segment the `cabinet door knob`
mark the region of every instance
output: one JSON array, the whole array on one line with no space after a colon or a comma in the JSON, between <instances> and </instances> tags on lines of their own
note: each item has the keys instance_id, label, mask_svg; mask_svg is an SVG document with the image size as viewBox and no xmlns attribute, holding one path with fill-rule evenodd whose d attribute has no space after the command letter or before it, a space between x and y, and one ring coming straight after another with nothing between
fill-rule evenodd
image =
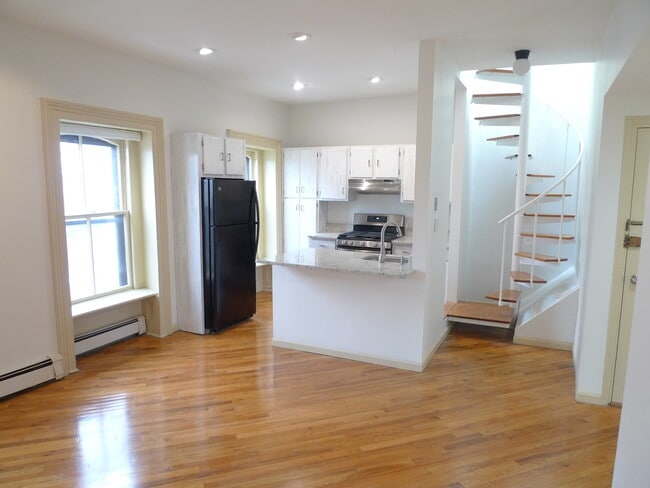
<instances>
[{"instance_id":1,"label":"cabinet door knob","mask_svg":"<svg viewBox=\"0 0 650 488\"><path fill-rule=\"evenodd\" d=\"M630 282L635 285L637 284L638 278L637 274L633 274L630 278Z\"/></svg>"},{"instance_id":2,"label":"cabinet door knob","mask_svg":"<svg viewBox=\"0 0 650 488\"><path fill-rule=\"evenodd\" d=\"M381 166L380 165L380 161L381 160L377 159L377 167Z\"/></svg>"},{"instance_id":3,"label":"cabinet door knob","mask_svg":"<svg viewBox=\"0 0 650 488\"><path fill-rule=\"evenodd\" d=\"M371 161L369 158L368 163L368 167L371 167Z\"/></svg>"},{"instance_id":4,"label":"cabinet door knob","mask_svg":"<svg viewBox=\"0 0 650 488\"><path fill-rule=\"evenodd\" d=\"M296 193L300 193L300 187L297 186L296 189Z\"/></svg>"},{"instance_id":5,"label":"cabinet door knob","mask_svg":"<svg viewBox=\"0 0 650 488\"><path fill-rule=\"evenodd\" d=\"M227 153L227 161L230 162L231 160L231 153Z\"/></svg>"},{"instance_id":6,"label":"cabinet door knob","mask_svg":"<svg viewBox=\"0 0 650 488\"><path fill-rule=\"evenodd\" d=\"M297 203L296 205L296 210L299 211L300 211L299 205Z\"/></svg>"},{"instance_id":7,"label":"cabinet door knob","mask_svg":"<svg viewBox=\"0 0 650 488\"><path fill-rule=\"evenodd\" d=\"M219 152L220 161L224 161L224 154L222 151L220 154Z\"/></svg>"}]
</instances>

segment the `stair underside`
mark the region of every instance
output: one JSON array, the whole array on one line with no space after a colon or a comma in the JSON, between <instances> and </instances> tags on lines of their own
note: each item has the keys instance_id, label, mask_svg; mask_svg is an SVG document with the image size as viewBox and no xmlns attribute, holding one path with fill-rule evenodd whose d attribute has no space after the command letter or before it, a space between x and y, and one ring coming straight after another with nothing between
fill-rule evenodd
<instances>
[{"instance_id":1,"label":"stair underside","mask_svg":"<svg viewBox=\"0 0 650 488\"><path fill-rule=\"evenodd\" d=\"M477 78L485 80L492 81L507 83L520 84L522 83L522 78L514 74L512 70L508 69L486 69L477 71L476 76Z\"/></svg>"},{"instance_id":2,"label":"stair underside","mask_svg":"<svg viewBox=\"0 0 650 488\"><path fill-rule=\"evenodd\" d=\"M519 271L512 271L511 276L514 282L520 283L524 283L543 284L548 282L542 278L536 276L532 276L532 281L530 273Z\"/></svg>"},{"instance_id":3,"label":"stair underside","mask_svg":"<svg viewBox=\"0 0 650 488\"><path fill-rule=\"evenodd\" d=\"M515 255L526 258L531 259L538 261L547 263L552 262L562 262L567 261L567 258L560 257L540 254L536 253L534 257L532 253L526 252L516 252Z\"/></svg>"},{"instance_id":4,"label":"stair underside","mask_svg":"<svg viewBox=\"0 0 650 488\"><path fill-rule=\"evenodd\" d=\"M486 141L495 142L499 145L508 146L517 146L519 141L519 134L512 134L508 135L500 136L489 138Z\"/></svg>"},{"instance_id":5,"label":"stair underside","mask_svg":"<svg viewBox=\"0 0 650 488\"><path fill-rule=\"evenodd\" d=\"M476 117L474 119L484 126L518 126L520 122L520 114L505 114L501 115L496 115Z\"/></svg>"},{"instance_id":6,"label":"stair underside","mask_svg":"<svg viewBox=\"0 0 650 488\"><path fill-rule=\"evenodd\" d=\"M525 176L533 178L555 178L555 175L543 174L539 174L529 173Z\"/></svg>"},{"instance_id":7,"label":"stair underside","mask_svg":"<svg viewBox=\"0 0 650 488\"><path fill-rule=\"evenodd\" d=\"M493 326L505 328L509 328L513 321L515 312L512 307L505 305L500 306L495 304L475 302L462 301L455 304L447 314L448 320L466 323Z\"/></svg>"},{"instance_id":8,"label":"stair underside","mask_svg":"<svg viewBox=\"0 0 650 488\"><path fill-rule=\"evenodd\" d=\"M559 240L560 238L563 240L571 240L575 239L575 237L570 235L563 235L560 237L559 235L551 234L541 234L539 233L535 235L532 233L526 232L522 232L520 235L524 237L534 237L548 239L552 239Z\"/></svg>"},{"instance_id":9,"label":"stair underside","mask_svg":"<svg viewBox=\"0 0 650 488\"><path fill-rule=\"evenodd\" d=\"M520 290L514 290L504 289L501 294L503 298L501 298L503 302L514 303L518 301L521 294ZM486 298L492 300L499 300L499 291L486 295Z\"/></svg>"},{"instance_id":10,"label":"stair underside","mask_svg":"<svg viewBox=\"0 0 650 488\"><path fill-rule=\"evenodd\" d=\"M511 154L513 155L506 156L505 159L509 160L513 160L518 159L519 154ZM533 158L532 154L528 154L528 160L533 159Z\"/></svg>"},{"instance_id":11,"label":"stair underside","mask_svg":"<svg viewBox=\"0 0 650 488\"><path fill-rule=\"evenodd\" d=\"M473 95L472 99L472 103L477 104L502 105L510 105L517 106L521 104L522 93L487 93L485 94L477 94Z\"/></svg>"},{"instance_id":12,"label":"stair underside","mask_svg":"<svg viewBox=\"0 0 650 488\"><path fill-rule=\"evenodd\" d=\"M558 219L562 217L565 219L574 219L576 215L572 214L557 214L543 213L539 213L536 217L543 218L556 218ZM535 213L524 213L523 215L526 217L535 217Z\"/></svg>"}]
</instances>

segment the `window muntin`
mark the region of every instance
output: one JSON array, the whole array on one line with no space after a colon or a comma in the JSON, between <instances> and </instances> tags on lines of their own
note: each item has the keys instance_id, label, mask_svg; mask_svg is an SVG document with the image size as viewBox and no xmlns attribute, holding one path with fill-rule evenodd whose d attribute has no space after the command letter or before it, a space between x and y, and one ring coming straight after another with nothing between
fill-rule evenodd
<instances>
[{"instance_id":1,"label":"window muntin","mask_svg":"<svg viewBox=\"0 0 650 488\"><path fill-rule=\"evenodd\" d=\"M125 197L123 143L98 138L64 133L60 141L61 159L71 299L73 303L124 290L132 287L129 246L130 238L130 215L125 203Z\"/></svg>"}]
</instances>

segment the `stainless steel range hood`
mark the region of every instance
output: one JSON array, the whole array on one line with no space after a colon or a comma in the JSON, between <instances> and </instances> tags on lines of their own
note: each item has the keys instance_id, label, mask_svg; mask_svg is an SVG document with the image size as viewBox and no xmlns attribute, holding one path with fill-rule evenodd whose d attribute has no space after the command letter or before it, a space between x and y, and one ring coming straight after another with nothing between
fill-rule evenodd
<instances>
[{"instance_id":1,"label":"stainless steel range hood","mask_svg":"<svg viewBox=\"0 0 650 488\"><path fill-rule=\"evenodd\" d=\"M399 194L401 189L401 183L399 179L381 179L351 178L349 181L349 190L353 190L359 193L372 194Z\"/></svg>"}]
</instances>

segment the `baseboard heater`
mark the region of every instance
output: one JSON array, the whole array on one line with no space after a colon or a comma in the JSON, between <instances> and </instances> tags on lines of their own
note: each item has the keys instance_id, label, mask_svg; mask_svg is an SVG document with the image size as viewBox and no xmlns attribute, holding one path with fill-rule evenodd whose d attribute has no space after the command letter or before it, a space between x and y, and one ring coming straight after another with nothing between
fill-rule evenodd
<instances>
[{"instance_id":1,"label":"baseboard heater","mask_svg":"<svg viewBox=\"0 0 650 488\"><path fill-rule=\"evenodd\" d=\"M35 363L0 375L0 398L5 397L50 381L63 377L62 356L57 354Z\"/></svg>"},{"instance_id":2,"label":"baseboard heater","mask_svg":"<svg viewBox=\"0 0 650 488\"><path fill-rule=\"evenodd\" d=\"M144 334L146 331L146 324L144 316L138 316L107 326L101 329L77 336L74 340L75 354L79 355L105 346L114 343L131 336Z\"/></svg>"}]
</instances>

